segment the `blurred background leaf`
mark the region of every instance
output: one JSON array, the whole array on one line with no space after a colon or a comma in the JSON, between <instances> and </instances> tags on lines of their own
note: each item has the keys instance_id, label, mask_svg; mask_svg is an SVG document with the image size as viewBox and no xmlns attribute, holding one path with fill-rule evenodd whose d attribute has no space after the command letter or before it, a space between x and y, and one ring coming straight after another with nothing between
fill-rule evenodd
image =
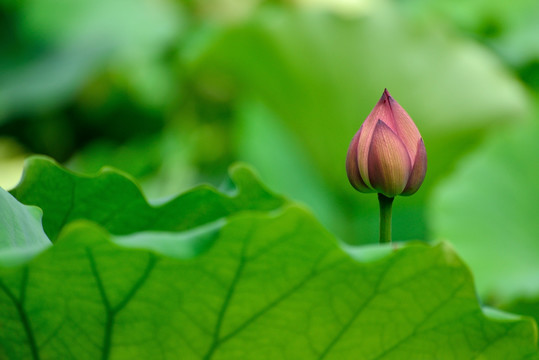
<instances>
[{"instance_id":1,"label":"blurred background leaf","mask_svg":"<svg viewBox=\"0 0 539 360\"><path fill-rule=\"evenodd\" d=\"M499 134L485 145L482 149L466 159L455 174L447 179L436 191L432 199L429 213L434 236L438 239L449 239L472 269L476 279L479 293L491 302L499 304L508 303L515 299L539 298L539 264L536 257L539 252L539 228L537 220L539 212L539 167L536 162L539 157L539 148L536 143L539 136L539 125L535 123L529 126Z\"/></svg>"},{"instance_id":2,"label":"blurred background leaf","mask_svg":"<svg viewBox=\"0 0 539 360\"><path fill-rule=\"evenodd\" d=\"M197 39L194 53L188 52L188 58L199 75L208 79L219 69L234 76L245 90L255 95L276 114L276 119L291 130L314 163L315 169L324 181L324 186L338 196L341 207L340 218L352 215L345 223L355 225L347 230L335 225L318 210L316 204L310 204L326 225L346 239L352 239L351 234L360 234L353 242L368 242L376 237L371 214L376 206L373 196L355 195L343 171L343 161L351 138L372 108L385 85L414 118L425 139L429 157L429 172L421 193L412 198L397 202L395 220L395 236L400 239L424 238L423 203L432 186L452 168L461 155L476 146L486 130L500 124L516 122L526 117L529 111L527 97L521 85L506 72L498 61L478 45L441 32L439 27L430 23L413 23L397 16L393 9L378 4L379 8L351 19L309 9L301 11L271 7L265 8L247 22L232 26L225 30L215 29L213 36L205 36L205 47ZM307 175L295 172L279 174L307 181ZM264 160L251 159L256 166ZM295 195L288 189L284 189L291 196ZM268 146L259 142L264 149ZM279 161L276 156L271 162Z\"/></svg>"}]
</instances>

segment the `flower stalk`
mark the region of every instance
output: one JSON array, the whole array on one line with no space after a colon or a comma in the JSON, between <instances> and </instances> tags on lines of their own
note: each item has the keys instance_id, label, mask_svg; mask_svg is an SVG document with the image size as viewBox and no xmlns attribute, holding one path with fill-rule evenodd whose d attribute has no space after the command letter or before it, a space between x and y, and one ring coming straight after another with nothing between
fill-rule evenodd
<instances>
[{"instance_id":1,"label":"flower stalk","mask_svg":"<svg viewBox=\"0 0 539 360\"><path fill-rule=\"evenodd\" d=\"M379 192L378 197L380 208L380 233L379 231L380 236L379 240L380 244L385 243L391 243L392 206L394 198L392 197L387 197Z\"/></svg>"}]
</instances>

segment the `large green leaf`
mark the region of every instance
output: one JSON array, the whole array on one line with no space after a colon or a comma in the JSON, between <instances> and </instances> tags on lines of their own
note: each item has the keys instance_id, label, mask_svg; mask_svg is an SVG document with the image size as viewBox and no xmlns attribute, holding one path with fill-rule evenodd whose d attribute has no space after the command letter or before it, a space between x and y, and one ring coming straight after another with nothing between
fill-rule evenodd
<instances>
[{"instance_id":1,"label":"large green leaf","mask_svg":"<svg viewBox=\"0 0 539 360\"><path fill-rule=\"evenodd\" d=\"M23 180L12 193L44 208L44 227L54 236L55 244L32 260L18 267L0 269L0 358L14 359L175 358L197 359L276 358L302 359L453 358L521 359L538 357L536 326L532 320L484 309L479 306L470 272L449 247L443 244L433 246L417 243L343 249L309 212L298 206L283 206L287 201L268 192L245 167L235 166L230 174L237 187L233 197L207 187L196 188L161 206L153 207L147 203L136 185L118 172L106 169L96 176L86 177L68 172L47 158L35 157L29 160ZM21 205L11 198L10 206Z\"/></svg>"},{"instance_id":2,"label":"large green leaf","mask_svg":"<svg viewBox=\"0 0 539 360\"><path fill-rule=\"evenodd\" d=\"M444 245L434 246L411 244L395 250L388 246L378 260L357 261L341 250L334 239L302 208L290 207L278 216L246 214L235 217L221 230L218 240L203 254L194 258L174 259L143 250L121 248L111 243L105 231L88 222L76 222L65 229L54 246L25 267L0 271L0 324L5 331L0 332L1 356L10 359L36 358L47 359L143 358L222 359L377 359L429 358L460 359L474 358L497 359L522 359L537 356L536 329L532 321L515 317L487 317L478 305L470 273L450 248Z\"/></svg>"},{"instance_id":3,"label":"large green leaf","mask_svg":"<svg viewBox=\"0 0 539 360\"><path fill-rule=\"evenodd\" d=\"M44 232L41 223L42 213L38 208L31 206L26 206L18 202L14 197L0 187L0 265L12 264L25 259L51 244Z\"/></svg>"},{"instance_id":4,"label":"large green leaf","mask_svg":"<svg viewBox=\"0 0 539 360\"><path fill-rule=\"evenodd\" d=\"M112 233L120 235L142 231L176 231L185 230L212 222L242 210L252 210L269 211L283 206L284 199L271 193L255 179L252 173L244 166L236 166L231 169L230 175L233 182L230 195L220 193L210 186L202 185L170 201L160 205L150 205L142 194L139 188L129 177L107 167L94 176L78 175L62 168L52 160L44 157L37 156L28 158L22 180L19 185L10 192L24 204L35 205L44 210L43 226L48 236L54 241L65 224L77 219L87 219L98 223Z\"/></svg>"},{"instance_id":5,"label":"large green leaf","mask_svg":"<svg viewBox=\"0 0 539 360\"><path fill-rule=\"evenodd\" d=\"M523 314L535 318L536 323L539 322L539 296L534 298L521 298L512 302L502 305L502 308L507 311L517 314Z\"/></svg>"},{"instance_id":6,"label":"large green leaf","mask_svg":"<svg viewBox=\"0 0 539 360\"><path fill-rule=\"evenodd\" d=\"M497 135L480 151L469 157L460 167L457 173L441 185L434 195L429 213L431 219L433 236L438 239L451 241L464 259L471 267L475 276L480 294L495 301L505 301L521 296L539 296L539 264L536 257L539 252L539 228L536 223L539 211L539 169L536 162L539 157L539 147L536 142L539 137L539 125L535 124Z\"/></svg>"}]
</instances>

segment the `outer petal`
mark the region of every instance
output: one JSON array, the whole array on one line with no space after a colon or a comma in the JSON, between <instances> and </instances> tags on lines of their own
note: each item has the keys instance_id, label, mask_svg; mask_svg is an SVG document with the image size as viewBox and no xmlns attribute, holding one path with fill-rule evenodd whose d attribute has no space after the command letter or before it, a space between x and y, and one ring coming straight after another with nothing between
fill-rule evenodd
<instances>
[{"instance_id":1,"label":"outer petal","mask_svg":"<svg viewBox=\"0 0 539 360\"><path fill-rule=\"evenodd\" d=\"M369 177L371 186L388 197L393 197L401 193L405 187L410 176L412 165L406 147L396 134L383 121L379 120L373 133L368 156Z\"/></svg>"},{"instance_id":2,"label":"outer petal","mask_svg":"<svg viewBox=\"0 0 539 360\"><path fill-rule=\"evenodd\" d=\"M378 121L381 120L394 131L396 131L394 120L389 103L389 94L386 89L375 106L362 125L362 134L358 143L358 162L360 173L364 182L367 186L371 186L369 173L368 160L369 150L373 133Z\"/></svg>"},{"instance_id":3,"label":"outer petal","mask_svg":"<svg viewBox=\"0 0 539 360\"><path fill-rule=\"evenodd\" d=\"M397 134L404 144L411 160L415 159L418 147L418 142L421 137L420 133L412 119L397 101L394 100L386 89L384 92L388 99L388 105L391 109L391 115L394 122L394 126L390 126L395 133Z\"/></svg>"},{"instance_id":4,"label":"outer petal","mask_svg":"<svg viewBox=\"0 0 539 360\"><path fill-rule=\"evenodd\" d=\"M417 151L413 166L410 177L402 195L412 195L418 190L422 183L424 179L426 173L427 167L427 156L425 146L422 138L420 138L417 145Z\"/></svg>"},{"instance_id":5,"label":"outer petal","mask_svg":"<svg viewBox=\"0 0 539 360\"><path fill-rule=\"evenodd\" d=\"M346 169L349 181L352 186L357 190L361 192L374 192L374 190L367 186L362 179L361 175L359 171L358 162L358 144L361 132L363 127L362 126L355 135L352 140L348 150L346 161Z\"/></svg>"}]
</instances>

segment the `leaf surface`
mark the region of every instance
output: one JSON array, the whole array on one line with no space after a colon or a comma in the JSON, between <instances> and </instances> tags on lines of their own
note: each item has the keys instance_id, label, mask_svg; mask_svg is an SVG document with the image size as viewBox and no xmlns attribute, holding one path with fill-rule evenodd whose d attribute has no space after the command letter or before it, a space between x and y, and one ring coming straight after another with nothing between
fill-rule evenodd
<instances>
[{"instance_id":1,"label":"leaf surface","mask_svg":"<svg viewBox=\"0 0 539 360\"><path fill-rule=\"evenodd\" d=\"M14 197L4 190L0 188L0 265L12 265L24 260L51 244L43 230L41 222L42 213L38 208L31 206L26 206L18 202Z\"/></svg>"},{"instance_id":2,"label":"leaf surface","mask_svg":"<svg viewBox=\"0 0 539 360\"><path fill-rule=\"evenodd\" d=\"M22 203L40 207L44 211L43 226L49 238L54 242L64 225L76 219L86 219L96 222L113 234L122 235L142 231L181 231L213 222L237 212L247 210L268 211L276 209L283 205L285 201L282 197L273 194L257 181L251 171L244 166L239 165L231 168L230 194L221 193L209 186L202 185L163 204L154 206L149 204L138 186L127 176L115 170L105 168L96 175L92 176L78 175L63 168L49 158L38 156L27 159L23 177L19 185L10 192Z\"/></svg>"},{"instance_id":3,"label":"leaf surface","mask_svg":"<svg viewBox=\"0 0 539 360\"><path fill-rule=\"evenodd\" d=\"M422 358L464 359L468 358L517 359L537 357L537 329L533 320L483 309L479 306L470 272L449 246L442 244L435 246L418 243L343 248L308 211L268 192L245 167L235 166L230 173L237 187L233 197L207 187L200 187L157 207L149 205L134 183L116 171L106 170L96 176L88 177L70 173L46 158L34 158L29 161L23 181L13 192L23 200L41 205L45 211L44 224L51 234L59 233L53 245L32 260L18 267L0 269L0 359L131 359L135 358L184 359L383 359Z\"/></svg>"},{"instance_id":4,"label":"leaf surface","mask_svg":"<svg viewBox=\"0 0 539 360\"><path fill-rule=\"evenodd\" d=\"M196 257L182 259L172 258L144 250L122 248L110 242L110 236L100 227L84 221L71 224L62 233L54 246L24 267L0 271L0 324L4 330L0 336L2 356L11 359L31 358L54 359L134 358L231 359L243 358L270 359L402 359L414 354L417 358L465 359L470 358L503 359L521 359L537 355L535 326L531 320L514 317L494 320L486 316L478 305L470 273L450 248L444 245L409 244L395 250L389 247L377 260L357 261L342 250L331 236L303 209L293 206L276 216L265 214L245 214L234 217L221 230L218 238L207 251Z\"/></svg>"}]
</instances>

